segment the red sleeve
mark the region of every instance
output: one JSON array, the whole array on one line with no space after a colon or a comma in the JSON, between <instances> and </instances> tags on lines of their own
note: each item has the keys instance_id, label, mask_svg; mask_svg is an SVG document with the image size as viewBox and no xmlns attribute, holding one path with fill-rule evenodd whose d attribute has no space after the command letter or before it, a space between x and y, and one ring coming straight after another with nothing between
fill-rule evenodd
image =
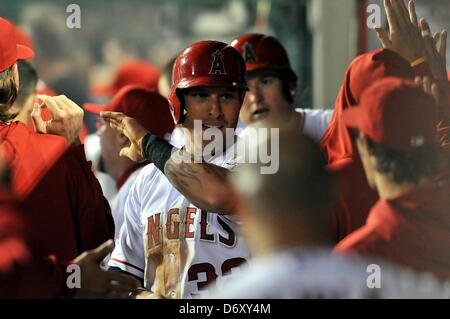
<instances>
[{"instance_id":1,"label":"red sleeve","mask_svg":"<svg viewBox=\"0 0 450 319\"><path fill-rule=\"evenodd\" d=\"M359 229L355 231L340 241L335 247L333 251L334 253L350 255L355 256L377 254L377 243L379 238L376 232L365 226L364 226Z\"/></svg>"},{"instance_id":2,"label":"red sleeve","mask_svg":"<svg viewBox=\"0 0 450 319\"><path fill-rule=\"evenodd\" d=\"M67 160L70 179L70 194L72 203L74 207L75 218L77 222L79 247L82 251L93 249L114 236L114 223L109 205L103 194L101 187L91 168L91 162L86 161L83 144L71 147L67 153Z\"/></svg>"},{"instance_id":3,"label":"red sleeve","mask_svg":"<svg viewBox=\"0 0 450 319\"><path fill-rule=\"evenodd\" d=\"M16 210L10 201L4 203L4 198L1 198L0 203L0 299L11 298L48 298L69 297L73 295L73 291L68 289L66 285L66 266L57 262L55 258L44 258L35 256L32 249L33 237L31 229L26 222L26 215Z\"/></svg>"}]
</instances>

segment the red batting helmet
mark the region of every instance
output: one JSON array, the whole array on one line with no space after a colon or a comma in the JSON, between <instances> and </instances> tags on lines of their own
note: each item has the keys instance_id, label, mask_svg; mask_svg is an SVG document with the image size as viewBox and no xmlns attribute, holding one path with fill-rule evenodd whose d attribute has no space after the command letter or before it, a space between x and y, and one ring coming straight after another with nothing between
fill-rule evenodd
<instances>
[{"instance_id":1,"label":"red batting helmet","mask_svg":"<svg viewBox=\"0 0 450 319\"><path fill-rule=\"evenodd\" d=\"M182 107L179 94L179 90L199 86L208 86L233 87L246 89L246 77L245 62L239 53L232 47L224 43L216 41L201 41L191 45L182 52L176 59L173 67L172 80L172 87L168 99L171 105L174 116L178 124L182 122Z\"/></svg>"},{"instance_id":2,"label":"red batting helmet","mask_svg":"<svg viewBox=\"0 0 450 319\"><path fill-rule=\"evenodd\" d=\"M272 36L254 33L250 33L239 36L238 38L231 42L231 46L237 49L244 59L246 64L246 70L249 72L265 69L277 69L285 73L287 77L287 84L292 95L294 95L297 87L297 77L293 70L292 70L288 56L284 48L278 40Z\"/></svg>"}]
</instances>

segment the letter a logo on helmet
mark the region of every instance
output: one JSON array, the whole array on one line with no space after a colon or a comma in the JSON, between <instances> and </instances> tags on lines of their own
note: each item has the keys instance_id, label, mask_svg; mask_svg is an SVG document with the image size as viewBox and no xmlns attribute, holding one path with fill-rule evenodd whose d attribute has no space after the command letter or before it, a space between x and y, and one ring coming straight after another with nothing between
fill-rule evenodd
<instances>
[{"instance_id":1,"label":"letter a logo on helmet","mask_svg":"<svg viewBox=\"0 0 450 319\"><path fill-rule=\"evenodd\" d=\"M243 56L246 63L255 63L257 62L257 58L255 52L254 52L252 43L248 42L246 42L243 46Z\"/></svg>"},{"instance_id":2,"label":"letter a logo on helmet","mask_svg":"<svg viewBox=\"0 0 450 319\"><path fill-rule=\"evenodd\" d=\"M223 54L218 50L217 50L212 54L213 60L209 74L220 74L224 75L227 74L225 68L224 62L223 60L224 54Z\"/></svg>"}]
</instances>

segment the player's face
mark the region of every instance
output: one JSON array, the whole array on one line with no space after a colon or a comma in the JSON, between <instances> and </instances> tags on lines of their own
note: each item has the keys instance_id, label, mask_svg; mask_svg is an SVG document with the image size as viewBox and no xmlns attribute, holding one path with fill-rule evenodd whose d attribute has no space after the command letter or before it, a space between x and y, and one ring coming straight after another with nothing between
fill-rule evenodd
<instances>
[{"instance_id":1,"label":"player's face","mask_svg":"<svg viewBox=\"0 0 450 319\"><path fill-rule=\"evenodd\" d=\"M183 126L191 131L194 129L194 120L202 120L202 127L203 131L209 128L214 127L219 129L225 138L227 128L236 128L242 103L242 99L239 90L235 88L217 87L197 87L186 90L184 98L187 113Z\"/></svg>"},{"instance_id":2,"label":"player's face","mask_svg":"<svg viewBox=\"0 0 450 319\"><path fill-rule=\"evenodd\" d=\"M240 116L242 121L247 124L247 125L271 116L281 116L285 113L287 114L292 111L292 107L283 94L283 83L279 78L267 72L258 72L256 73L250 73L247 82L249 90L245 96Z\"/></svg>"}]
</instances>

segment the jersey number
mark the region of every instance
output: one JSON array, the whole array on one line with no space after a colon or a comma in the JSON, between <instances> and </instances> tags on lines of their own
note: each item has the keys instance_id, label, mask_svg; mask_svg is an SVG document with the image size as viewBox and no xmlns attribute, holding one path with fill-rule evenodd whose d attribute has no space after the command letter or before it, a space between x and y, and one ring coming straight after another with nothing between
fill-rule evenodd
<instances>
[{"instance_id":1,"label":"jersey number","mask_svg":"<svg viewBox=\"0 0 450 319\"><path fill-rule=\"evenodd\" d=\"M213 265L209 263L198 263L200 264L195 264L191 266L188 272L188 281L198 281L198 273L206 273L206 281L197 282L198 291L202 289L214 281L218 277L216 273L215 269ZM247 261L244 258L238 257L230 259L224 261L221 267L221 272L222 276L224 275L233 268L238 266Z\"/></svg>"}]
</instances>

